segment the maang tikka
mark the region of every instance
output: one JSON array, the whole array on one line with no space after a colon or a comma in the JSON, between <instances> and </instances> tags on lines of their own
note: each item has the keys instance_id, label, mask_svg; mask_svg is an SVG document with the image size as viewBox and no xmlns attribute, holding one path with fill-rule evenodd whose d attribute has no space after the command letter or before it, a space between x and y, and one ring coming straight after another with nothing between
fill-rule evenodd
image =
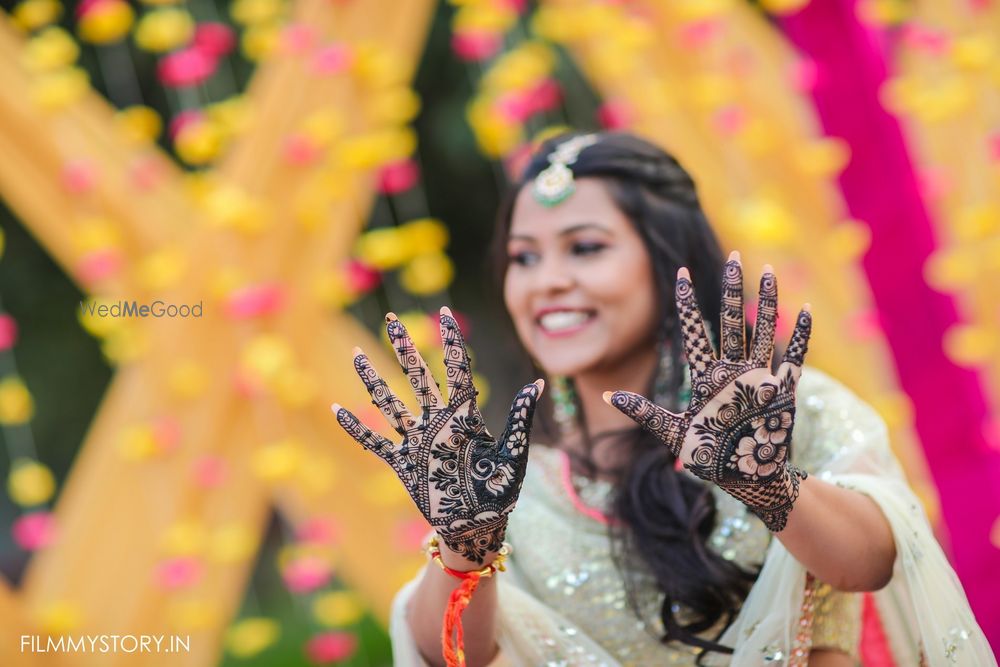
<instances>
[{"instance_id":1,"label":"maang tikka","mask_svg":"<svg viewBox=\"0 0 1000 667\"><path fill-rule=\"evenodd\" d=\"M551 152L547 158L550 164L535 177L532 191L536 201L547 207L555 206L565 200L575 191L574 176L569 166L574 163L583 149L596 143L599 138L597 134L587 134L571 138L560 144Z\"/></svg>"}]
</instances>

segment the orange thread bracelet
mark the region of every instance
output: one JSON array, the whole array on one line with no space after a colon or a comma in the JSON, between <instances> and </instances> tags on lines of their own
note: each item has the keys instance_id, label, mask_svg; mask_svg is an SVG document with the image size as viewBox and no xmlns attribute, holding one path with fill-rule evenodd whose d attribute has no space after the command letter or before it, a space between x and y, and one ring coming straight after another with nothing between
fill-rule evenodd
<instances>
[{"instance_id":1,"label":"orange thread bracelet","mask_svg":"<svg viewBox=\"0 0 1000 667\"><path fill-rule=\"evenodd\" d=\"M427 547L427 553L436 564L446 573L463 582L450 595L442 626L442 644L443 656L448 667L465 667L464 640L464 632L461 620L461 616L483 577L492 577L496 571L505 571L504 562L512 550L507 543L503 544L495 560L479 570L464 572L447 567L442 561L438 538L435 534L430 540Z\"/></svg>"}]
</instances>

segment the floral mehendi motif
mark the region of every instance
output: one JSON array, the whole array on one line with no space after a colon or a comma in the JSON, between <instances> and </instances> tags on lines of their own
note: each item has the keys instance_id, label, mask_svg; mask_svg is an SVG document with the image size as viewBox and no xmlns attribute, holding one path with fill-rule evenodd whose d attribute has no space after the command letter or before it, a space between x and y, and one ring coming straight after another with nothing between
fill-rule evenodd
<instances>
[{"instance_id":1,"label":"floral mehendi motif","mask_svg":"<svg viewBox=\"0 0 1000 667\"><path fill-rule=\"evenodd\" d=\"M471 561L482 563L488 553L500 551L510 511L515 507L526 469L528 454L528 437L534 411L543 386L540 382L527 385L515 396L504 432L498 440L489 433L477 405L468 353L459 326L447 308L442 309L440 320L448 394L446 401L401 322L392 313L386 317L388 336L422 411L419 417L413 416L377 373L364 353L356 349L354 366L377 407L402 440L395 444L365 426L350 411L334 404L337 421L352 438L387 462L399 477L418 508L448 547Z\"/></svg>"},{"instance_id":2,"label":"floral mehendi motif","mask_svg":"<svg viewBox=\"0 0 1000 667\"><path fill-rule=\"evenodd\" d=\"M617 391L607 397L612 405L658 436L693 474L715 483L756 512L772 532L782 530L798 493L799 481L807 474L791 465L789 457L795 413L795 391L807 349L812 321L807 307L800 311L791 341L775 376L770 371L777 312L777 281L768 266L760 282L760 295L753 338L747 349L745 338L742 267L735 253L725 265L721 315L721 354L715 355L686 269L679 271L675 294L683 342L691 373L692 397L686 413L673 414L636 393Z\"/></svg>"},{"instance_id":3,"label":"floral mehendi motif","mask_svg":"<svg viewBox=\"0 0 1000 667\"><path fill-rule=\"evenodd\" d=\"M781 446L787 439L788 430L792 424L791 411L785 411L778 414L754 419L750 426L756 428L752 436L744 436L740 438L736 452L731 459L737 463L738 469L756 479L769 477L783 464L786 458L787 449Z\"/></svg>"}]
</instances>

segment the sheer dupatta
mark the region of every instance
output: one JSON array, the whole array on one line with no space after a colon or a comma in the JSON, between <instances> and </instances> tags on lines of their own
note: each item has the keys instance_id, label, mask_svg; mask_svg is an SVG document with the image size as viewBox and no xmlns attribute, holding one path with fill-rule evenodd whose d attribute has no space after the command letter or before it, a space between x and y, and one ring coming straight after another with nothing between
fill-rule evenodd
<instances>
[{"instance_id":1,"label":"sheer dupatta","mask_svg":"<svg viewBox=\"0 0 1000 667\"><path fill-rule=\"evenodd\" d=\"M963 589L934 536L920 502L907 485L901 469L890 449L885 425L874 411L840 384L812 368L802 375L795 439L807 445L805 455L819 454L814 466L818 478L866 494L878 504L892 527L898 553L891 584L872 595L887 650L895 665L962 665L988 667L998 663L971 611ZM772 656L781 651L786 658L794 651L797 625L802 621L806 571L778 541L773 540L760 575L735 622L721 640L736 649L731 662L708 663L741 665L782 664Z\"/></svg>"}]
</instances>

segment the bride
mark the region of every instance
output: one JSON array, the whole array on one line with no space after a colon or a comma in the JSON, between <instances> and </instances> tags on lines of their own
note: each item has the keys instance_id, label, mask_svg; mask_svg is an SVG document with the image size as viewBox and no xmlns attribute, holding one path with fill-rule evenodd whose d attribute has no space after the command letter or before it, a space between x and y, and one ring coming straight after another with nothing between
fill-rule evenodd
<instances>
[{"instance_id":1,"label":"bride","mask_svg":"<svg viewBox=\"0 0 1000 667\"><path fill-rule=\"evenodd\" d=\"M334 404L337 421L351 436L390 464L434 531L428 565L395 598L391 628L396 665L857 665L863 619L880 651L899 665L996 665L996 661L888 446L886 428L872 409L831 378L803 364L813 320L807 306L800 311L788 348L774 354L778 284L770 266L762 267L755 323L745 323L743 269L738 252L724 260L687 172L666 152L628 133L566 134L543 143L501 210L498 237L504 302L522 345L547 378L558 435L545 445L528 437L545 380L526 385L515 397L504 431L495 438L483 423L461 330L447 307L440 311L447 386L439 388L396 316L385 317L389 338L416 397L414 411L393 393L359 349L354 364L378 408L400 436L391 442L362 425L350 412Z\"/></svg>"}]
</instances>

